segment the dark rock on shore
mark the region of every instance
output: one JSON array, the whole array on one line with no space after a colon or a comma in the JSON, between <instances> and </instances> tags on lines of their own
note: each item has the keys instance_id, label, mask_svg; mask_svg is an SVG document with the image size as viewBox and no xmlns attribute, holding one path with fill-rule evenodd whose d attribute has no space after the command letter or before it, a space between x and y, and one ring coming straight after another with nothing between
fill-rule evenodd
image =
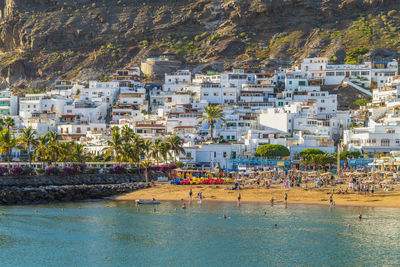
<instances>
[{"instance_id":1,"label":"dark rock on shore","mask_svg":"<svg viewBox=\"0 0 400 267\"><path fill-rule=\"evenodd\" d=\"M144 183L141 175L137 174L80 174L82 175L64 176L24 176L16 177L8 176L0 177L0 205L28 204L33 203L46 203L55 202L78 201L92 199L97 199L130 192L148 187L150 184ZM161 172L150 172L149 179L155 179L160 176L166 176Z\"/></svg>"},{"instance_id":2,"label":"dark rock on shore","mask_svg":"<svg viewBox=\"0 0 400 267\"><path fill-rule=\"evenodd\" d=\"M106 184L84 185L73 185L51 186L27 187L15 187L17 186L3 187L0 191L0 204L7 205L41 203L57 202L78 201L92 199L99 199L119 194L127 193L148 187L149 185L145 183L123 183L119 184Z\"/></svg>"}]
</instances>

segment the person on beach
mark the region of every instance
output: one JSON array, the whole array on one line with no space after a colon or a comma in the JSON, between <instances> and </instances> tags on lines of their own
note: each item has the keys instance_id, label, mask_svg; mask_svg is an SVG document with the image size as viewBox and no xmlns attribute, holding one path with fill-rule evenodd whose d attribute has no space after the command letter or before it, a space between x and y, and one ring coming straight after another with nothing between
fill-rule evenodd
<instances>
[{"instance_id":1,"label":"person on beach","mask_svg":"<svg viewBox=\"0 0 400 267\"><path fill-rule=\"evenodd\" d=\"M274 198L272 196L270 200L270 205L273 206L274 204Z\"/></svg>"},{"instance_id":2,"label":"person on beach","mask_svg":"<svg viewBox=\"0 0 400 267\"><path fill-rule=\"evenodd\" d=\"M203 196L202 197L202 192L199 192L198 194L200 204L201 203Z\"/></svg>"},{"instance_id":3,"label":"person on beach","mask_svg":"<svg viewBox=\"0 0 400 267\"><path fill-rule=\"evenodd\" d=\"M288 197L287 192L284 192L284 201L286 205L287 203L287 201Z\"/></svg>"},{"instance_id":4,"label":"person on beach","mask_svg":"<svg viewBox=\"0 0 400 267\"><path fill-rule=\"evenodd\" d=\"M189 194L189 201L193 200L192 199L192 195L193 195L192 189L190 189Z\"/></svg>"},{"instance_id":5,"label":"person on beach","mask_svg":"<svg viewBox=\"0 0 400 267\"><path fill-rule=\"evenodd\" d=\"M238 204L240 205L241 198L241 194L239 192L238 197Z\"/></svg>"},{"instance_id":6,"label":"person on beach","mask_svg":"<svg viewBox=\"0 0 400 267\"><path fill-rule=\"evenodd\" d=\"M333 194L331 194L329 198L330 207L331 206L333 206Z\"/></svg>"}]
</instances>

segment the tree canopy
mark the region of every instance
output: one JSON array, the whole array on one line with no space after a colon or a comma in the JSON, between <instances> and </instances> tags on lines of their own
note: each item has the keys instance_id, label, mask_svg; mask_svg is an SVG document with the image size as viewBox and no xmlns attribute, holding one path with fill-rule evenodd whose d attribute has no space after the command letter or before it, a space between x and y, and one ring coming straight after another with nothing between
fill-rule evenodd
<instances>
[{"instance_id":1,"label":"tree canopy","mask_svg":"<svg viewBox=\"0 0 400 267\"><path fill-rule=\"evenodd\" d=\"M356 151L343 151L341 152L340 153L340 159L345 160L353 158L356 159L360 158L362 156L361 153L362 152Z\"/></svg>"},{"instance_id":2,"label":"tree canopy","mask_svg":"<svg viewBox=\"0 0 400 267\"><path fill-rule=\"evenodd\" d=\"M300 152L300 157L303 158L310 155L321 155L326 153L319 149L305 149Z\"/></svg>"},{"instance_id":3,"label":"tree canopy","mask_svg":"<svg viewBox=\"0 0 400 267\"><path fill-rule=\"evenodd\" d=\"M275 158L279 158L283 157L291 155L290 154L289 149L286 147L281 145L273 144L268 144L259 147L256 149L255 154L258 157Z\"/></svg>"}]
</instances>

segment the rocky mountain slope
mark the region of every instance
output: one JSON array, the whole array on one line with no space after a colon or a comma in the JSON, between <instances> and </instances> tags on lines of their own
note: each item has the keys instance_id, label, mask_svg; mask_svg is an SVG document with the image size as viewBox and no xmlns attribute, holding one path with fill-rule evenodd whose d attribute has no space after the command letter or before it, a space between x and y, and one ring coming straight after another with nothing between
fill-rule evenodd
<instances>
[{"instance_id":1,"label":"rocky mountain slope","mask_svg":"<svg viewBox=\"0 0 400 267\"><path fill-rule=\"evenodd\" d=\"M209 68L220 68L247 63L259 64L273 67L277 64L288 64L307 56L326 56L335 61L356 62L371 54L382 56L398 56L400 49L400 8L398 0L0 0L0 85L24 89L28 87L43 88L55 79L102 78L115 68L137 63L144 57L170 51L176 53L186 65L195 67L200 64Z\"/></svg>"}]
</instances>

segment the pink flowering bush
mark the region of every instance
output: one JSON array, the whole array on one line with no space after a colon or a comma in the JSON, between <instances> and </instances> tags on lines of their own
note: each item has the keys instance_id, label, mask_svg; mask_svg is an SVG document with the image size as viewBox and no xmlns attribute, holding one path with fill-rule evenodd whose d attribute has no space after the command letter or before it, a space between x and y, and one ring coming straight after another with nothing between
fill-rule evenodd
<instances>
[{"instance_id":1,"label":"pink flowering bush","mask_svg":"<svg viewBox=\"0 0 400 267\"><path fill-rule=\"evenodd\" d=\"M17 166L13 167L11 170L10 168L10 173L15 176L18 176L24 174L24 171L22 166Z\"/></svg>"},{"instance_id":2,"label":"pink flowering bush","mask_svg":"<svg viewBox=\"0 0 400 267\"><path fill-rule=\"evenodd\" d=\"M3 175L8 173L8 168L4 166L1 166L0 169L0 175Z\"/></svg>"}]
</instances>

